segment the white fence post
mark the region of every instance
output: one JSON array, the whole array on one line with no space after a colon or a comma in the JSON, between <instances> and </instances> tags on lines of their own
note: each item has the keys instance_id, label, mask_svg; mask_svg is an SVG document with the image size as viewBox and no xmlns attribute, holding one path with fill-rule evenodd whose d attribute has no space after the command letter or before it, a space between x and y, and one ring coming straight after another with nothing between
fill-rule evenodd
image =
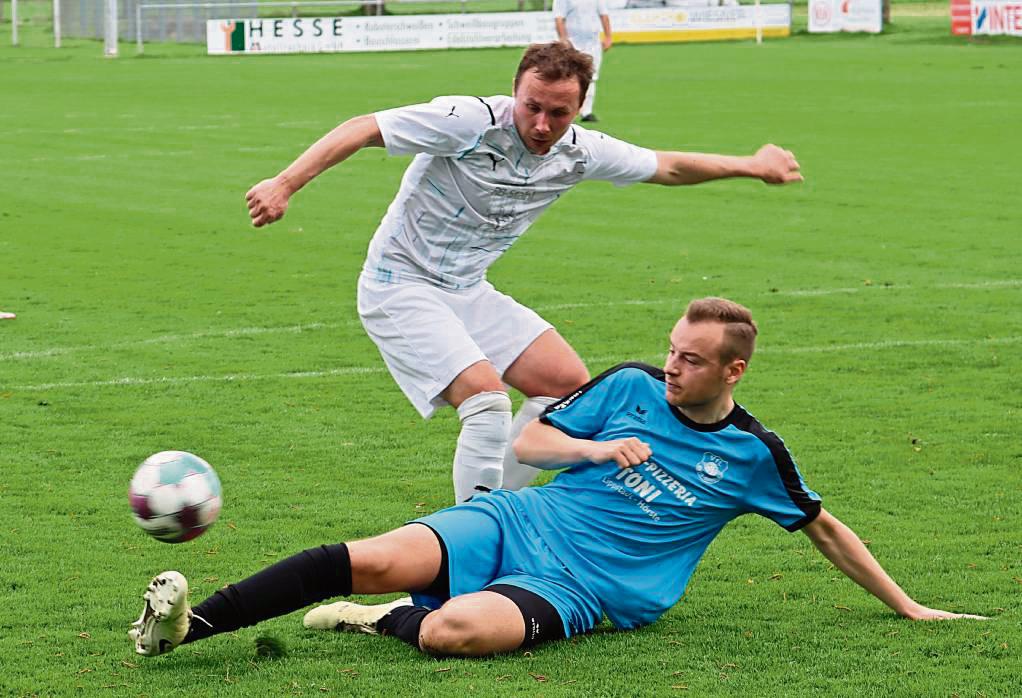
<instances>
[{"instance_id":1,"label":"white fence post","mask_svg":"<svg viewBox=\"0 0 1022 698\"><path fill-rule=\"evenodd\" d=\"M135 6L136 24L136 31L137 53L142 54L144 50L142 20L142 4L140 0Z\"/></svg>"},{"instance_id":2,"label":"white fence post","mask_svg":"<svg viewBox=\"0 0 1022 698\"><path fill-rule=\"evenodd\" d=\"M53 20L54 44L55 48L61 48L61 11L60 6L61 0L53 0Z\"/></svg>"},{"instance_id":3,"label":"white fence post","mask_svg":"<svg viewBox=\"0 0 1022 698\"><path fill-rule=\"evenodd\" d=\"M105 34L104 55L107 57L118 57L118 0L106 0L105 5Z\"/></svg>"},{"instance_id":4,"label":"white fence post","mask_svg":"<svg viewBox=\"0 0 1022 698\"><path fill-rule=\"evenodd\" d=\"M18 29L18 0L11 0L12 6L11 5L12 38L12 46L19 46Z\"/></svg>"}]
</instances>

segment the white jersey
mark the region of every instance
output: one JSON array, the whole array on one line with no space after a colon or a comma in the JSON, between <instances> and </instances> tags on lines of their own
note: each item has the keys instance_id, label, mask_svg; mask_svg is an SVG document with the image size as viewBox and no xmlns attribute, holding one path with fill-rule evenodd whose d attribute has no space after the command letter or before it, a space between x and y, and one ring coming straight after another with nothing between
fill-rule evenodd
<instances>
[{"instance_id":1,"label":"white jersey","mask_svg":"<svg viewBox=\"0 0 1022 698\"><path fill-rule=\"evenodd\" d=\"M605 0L553 0L552 10L555 17L564 19L569 41L577 49L591 55L601 51L599 35L602 30L600 15L608 14Z\"/></svg>"},{"instance_id":2,"label":"white jersey","mask_svg":"<svg viewBox=\"0 0 1022 698\"><path fill-rule=\"evenodd\" d=\"M484 280L486 269L517 240L550 204L579 182L588 179L606 180L621 185L650 180L657 167L655 152L573 124L545 156L529 152L513 124L513 97L438 97L431 102L379 112L375 116L389 155L416 155L404 175L398 193L372 239L363 271L370 279L383 282L420 281L451 289L468 288Z\"/></svg>"}]
</instances>

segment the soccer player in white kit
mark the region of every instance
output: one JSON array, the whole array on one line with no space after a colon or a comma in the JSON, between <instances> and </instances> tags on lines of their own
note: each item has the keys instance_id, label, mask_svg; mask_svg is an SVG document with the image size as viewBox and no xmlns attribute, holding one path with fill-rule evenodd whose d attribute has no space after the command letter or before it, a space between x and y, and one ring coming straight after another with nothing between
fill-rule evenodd
<instances>
[{"instance_id":1,"label":"soccer player in white kit","mask_svg":"<svg viewBox=\"0 0 1022 698\"><path fill-rule=\"evenodd\" d=\"M603 52L609 50L612 45L612 30L605 0L554 0L552 6L558 38L569 43L577 49L591 56L593 61L593 76L584 98L580 111L580 122L597 122L593 109L596 86L602 61ZM602 41L600 36L601 28L603 34Z\"/></svg>"},{"instance_id":2,"label":"soccer player in white kit","mask_svg":"<svg viewBox=\"0 0 1022 698\"><path fill-rule=\"evenodd\" d=\"M358 312L400 388L425 419L445 403L456 408L462 424L454 457L453 474L456 503L495 488L520 489L540 471L518 462L509 446L519 431L551 404L589 380L588 370L568 343L540 315L494 289L485 278L486 269L561 195L584 179L602 179L621 185L638 182L683 186L726 177L751 177L774 185L800 181L799 165L790 151L768 144L749 157L649 150L573 124L592 75L592 59L566 44L557 42L528 47L514 79L514 97L454 96L352 118L329 132L277 176L258 183L246 195L250 216L257 228L284 216L291 196L311 179L365 147L385 147L391 155L415 154L395 197L374 236L358 284ZM514 420L507 385L521 391L526 398Z\"/></svg>"}]
</instances>

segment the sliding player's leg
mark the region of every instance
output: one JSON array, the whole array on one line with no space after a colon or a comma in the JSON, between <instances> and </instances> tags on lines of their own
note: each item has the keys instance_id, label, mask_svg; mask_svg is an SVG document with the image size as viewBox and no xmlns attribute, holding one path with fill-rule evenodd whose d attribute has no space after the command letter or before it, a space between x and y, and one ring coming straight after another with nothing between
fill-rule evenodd
<instances>
[{"instance_id":1,"label":"sliding player's leg","mask_svg":"<svg viewBox=\"0 0 1022 698\"><path fill-rule=\"evenodd\" d=\"M514 585L494 584L479 592L462 595L449 600L438 609L415 605L407 597L386 604L370 605L341 602L318 607L306 615L305 624L308 628L337 630L395 637L428 654L444 656L483 656L512 651L565 637L564 624L555 606L538 594Z\"/></svg>"},{"instance_id":2,"label":"sliding player's leg","mask_svg":"<svg viewBox=\"0 0 1022 698\"><path fill-rule=\"evenodd\" d=\"M343 601L312 609L305 617L305 627L394 636L424 652L439 655L475 656L506 652L590 630L602 613L597 599L565 569L531 527L518 514L510 492L476 496L471 502L435 513L409 525L433 529L441 548L440 572L432 584L413 595L414 604L364 605Z\"/></svg>"},{"instance_id":3,"label":"sliding player's leg","mask_svg":"<svg viewBox=\"0 0 1022 698\"><path fill-rule=\"evenodd\" d=\"M375 538L346 544L326 545L304 551L279 562L239 582L220 589L194 608L189 608L187 597L188 587L185 577L178 572L165 572L153 579L143 596L146 605L129 632L139 654L150 656L168 652L180 645L255 624L329 598L357 593L370 594L420 590L428 587L437 577L441 562L441 549L436 537L427 527L406 526Z\"/></svg>"}]
</instances>

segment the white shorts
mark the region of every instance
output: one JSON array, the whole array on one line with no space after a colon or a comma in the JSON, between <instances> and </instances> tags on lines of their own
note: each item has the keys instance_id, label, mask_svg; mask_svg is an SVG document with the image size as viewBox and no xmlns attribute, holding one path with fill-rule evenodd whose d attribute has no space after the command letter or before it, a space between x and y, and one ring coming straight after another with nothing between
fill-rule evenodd
<instances>
[{"instance_id":1,"label":"white shorts","mask_svg":"<svg viewBox=\"0 0 1022 698\"><path fill-rule=\"evenodd\" d=\"M553 327L535 312L495 289L486 280L469 289L455 291L421 283L382 283L368 278L362 274L358 286L358 310L363 326L378 348L390 372L403 392L424 418L430 418L437 407L447 404L440 395L463 370L480 361L489 361L500 376L544 332Z\"/></svg>"}]
</instances>

